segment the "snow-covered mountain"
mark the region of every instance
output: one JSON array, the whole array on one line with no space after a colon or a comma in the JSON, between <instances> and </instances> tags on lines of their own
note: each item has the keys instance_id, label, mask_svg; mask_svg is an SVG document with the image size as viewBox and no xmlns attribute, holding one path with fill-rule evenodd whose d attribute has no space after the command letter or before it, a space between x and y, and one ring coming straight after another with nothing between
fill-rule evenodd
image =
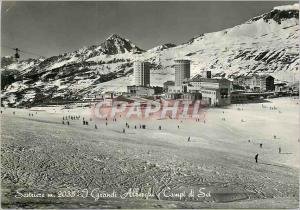
<instances>
[{"instance_id":1,"label":"snow-covered mountain","mask_svg":"<svg viewBox=\"0 0 300 210\"><path fill-rule=\"evenodd\" d=\"M151 76L151 85L159 85L168 80L174 80L174 71L173 67L175 59L189 59L192 63L191 72L192 76L206 70L211 70L213 75L224 74L228 77L241 74L268 73L280 80L293 81L299 79L299 4L276 7L268 13L255 17L244 23L234 27L217 32L209 33L198 36L181 45L167 44L155 47L147 51L141 49L127 39L115 34L110 36L101 44L82 48L76 51L44 59L22 61L15 63L6 62L2 67L5 71L18 71L13 80L9 80L3 91L2 97L3 103L14 105L24 105L28 104L54 101L80 99L90 94L97 94L107 91L126 91L126 86L132 84L133 70L132 64L134 60L144 60L152 63Z\"/></svg>"},{"instance_id":2,"label":"snow-covered mountain","mask_svg":"<svg viewBox=\"0 0 300 210\"><path fill-rule=\"evenodd\" d=\"M153 52L151 53L155 52L153 53L157 52L167 49L177 46L175 44L169 43L165 43L167 44L160 45L153 48L149 50L147 51L149 52Z\"/></svg>"}]
</instances>

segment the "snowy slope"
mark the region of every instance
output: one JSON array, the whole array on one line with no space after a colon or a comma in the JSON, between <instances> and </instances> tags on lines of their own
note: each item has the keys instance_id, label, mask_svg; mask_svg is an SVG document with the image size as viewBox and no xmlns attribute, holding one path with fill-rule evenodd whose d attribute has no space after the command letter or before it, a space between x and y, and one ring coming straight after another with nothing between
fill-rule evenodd
<instances>
[{"instance_id":1,"label":"snowy slope","mask_svg":"<svg viewBox=\"0 0 300 210\"><path fill-rule=\"evenodd\" d=\"M133 83L133 70L132 65L134 60L148 61L152 63L151 76L151 85L161 85L168 80L174 80L174 59L188 59L192 61L191 74L193 76L205 70L211 70L213 75L223 73L227 78L236 75L258 73L268 73L273 75L276 79L294 82L299 76L299 4L276 7L268 13L263 14L235 27L212 33L203 34L192 39L188 42L177 46L170 44L161 45L146 51L136 46L133 42L118 35L114 34L109 37L101 44L82 48L76 51L33 62L25 61L14 63L1 68L6 69L16 69L20 72L16 82L6 86L2 95L3 102L11 98L15 99L12 105L39 103L54 100L68 100L79 99L91 94L97 94L107 91L126 91L126 86ZM26 100L29 94L31 101Z\"/></svg>"},{"instance_id":2,"label":"snowy slope","mask_svg":"<svg viewBox=\"0 0 300 210\"><path fill-rule=\"evenodd\" d=\"M198 37L194 38L190 42L170 48L164 48L160 46L149 50L141 55L139 59L147 60L162 68L156 69L152 69L151 80L151 85L161 85L165 81L174 79L174 69L172 68L175 59L189 59L192 63L192 76L197 74L205 70L211 70L213 74L225 73L227 77L235 75L258 73L268 73L274 76L276 79L289 81L293 82L299 78L299 45L298 41L299 37L299 4L283 6L275 8L270 12L254 18L238 26L221 31L212 33L204 34ZM107 86L111 85L111 89L116 86L115 81L111 81L105 84ZM128 85L128 78L124 78L124 86ZM121 81L117 81L118 86Z\"/></svg>"}]
</instances>

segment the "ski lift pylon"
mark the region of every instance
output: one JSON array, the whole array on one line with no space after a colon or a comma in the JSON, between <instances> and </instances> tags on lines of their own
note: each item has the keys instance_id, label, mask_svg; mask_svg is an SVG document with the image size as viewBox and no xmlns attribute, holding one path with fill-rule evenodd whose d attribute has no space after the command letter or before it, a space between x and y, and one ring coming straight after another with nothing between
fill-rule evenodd
<instances>
[{"instance_id":1,"label":"ski lift pylon","mask_svg":"<svg viewBox=\"0 0 300 210\"><path fill-rule=\"evenodd\" d=\"M17 48L14 48L15 52L16 50L15 57L16 59L20 58L20 56L18 52L21 51Z\"/></svg>"}]
</instances>

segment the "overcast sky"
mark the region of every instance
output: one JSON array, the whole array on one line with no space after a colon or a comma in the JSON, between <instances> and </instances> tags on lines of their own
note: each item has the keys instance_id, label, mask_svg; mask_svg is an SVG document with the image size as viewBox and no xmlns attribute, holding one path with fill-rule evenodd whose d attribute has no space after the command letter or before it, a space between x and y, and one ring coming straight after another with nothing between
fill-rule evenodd
<instances>
[{"instance_id":1,"label":"overcast sky","mask_svg":"<svg viewBox=\"0 0 300 210\"><path fill-rule=\"evenodd\" d=\"M75 50L82 47L101 43L111 34L116 33L130 40L143 49L148 49L164 43L172 43L179 44L187 41L191 38L200 34L217 31L237 25L242 23L253 17L269 11L275 6L292 3L290 2L215 2L210 2L2 2L1 15L1 46L2 56L8 55L12 55L14 51L6 47L17 47L22 50L48 57L54 55ZM36 56L28 54L20 54L24 57L36 57Z\"/></svg>"}]
</instances>

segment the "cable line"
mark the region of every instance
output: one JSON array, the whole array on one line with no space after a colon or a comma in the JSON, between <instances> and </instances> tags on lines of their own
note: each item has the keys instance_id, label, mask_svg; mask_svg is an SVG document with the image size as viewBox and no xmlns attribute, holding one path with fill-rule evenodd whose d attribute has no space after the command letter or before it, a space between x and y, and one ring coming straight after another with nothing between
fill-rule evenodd
<instances>
[{"instance_id":1,"label":"cable line","mask_svg":"<svg viewBox=\"0 0 300 210\"><path fill-rule=\"evenodd\" d=\"M15 56L15 58L20 58L19 52L21 52L25 54L29 54L34 55L40 57L45 57L45 56L31 52L23 50L18 49L20 48L15 48L4 45L1 45L1 47L2 47L14 50L16 51Z\"/></svg>"}]
</instances>

